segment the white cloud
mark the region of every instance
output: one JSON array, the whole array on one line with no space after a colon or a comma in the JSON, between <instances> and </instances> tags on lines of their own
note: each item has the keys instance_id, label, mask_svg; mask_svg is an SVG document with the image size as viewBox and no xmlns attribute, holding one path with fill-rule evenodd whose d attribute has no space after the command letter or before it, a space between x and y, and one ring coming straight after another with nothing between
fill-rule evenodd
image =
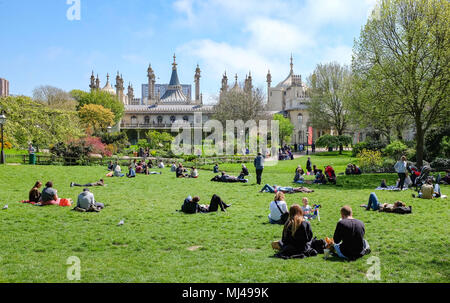
<instances>
[{"instance_id":1,"label":"white cloud","mask_svg":"<svg viewBox=\"0 0 450 303\"><path fill-rule=\"evenodd\" d=\"M319 63L327 63L335 61L339 63L349 65L351 64L352 56L352 47L351 47L344 45L337 45L339 46L331 47L327 47L324 52L321 62L316 62Z\"/></svg>"}]
</instances>

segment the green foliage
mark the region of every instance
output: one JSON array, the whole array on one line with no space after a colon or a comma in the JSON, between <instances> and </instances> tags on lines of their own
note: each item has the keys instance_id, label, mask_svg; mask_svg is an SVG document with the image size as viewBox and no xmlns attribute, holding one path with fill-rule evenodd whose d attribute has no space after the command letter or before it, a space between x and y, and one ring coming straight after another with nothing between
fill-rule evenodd
<instances>
[{"instance_id":1,"label":"green foliage","mask_svg":"<svg viewBox=\"0 0 450 303\"><path fill-rule=\"evenodd\" d=\"M380 151L376 151L363 149L359 155L358 153L358 158L360 166L360 168L364 171L368 171L373 170L378 168L382 165L383 161Z\"/></svg>"},{"instance_id":2,"label":"green foliage","mask_svg":"<svg viewBox=\"0 0 450 303\"><path fill-rule=\"evenodd\" d=\"M399 158L403 155L405 155L407 150L408 150L408 146L406 145L402 142L397 140L388 145L383 151L384 154L394 159L398 159Z\"/></svg>"},{"instance_id":3,"label":"green foliage","mask_svg":"<svg viewBox=\"0 0 450 303\"><path fill-rule=\"evenodd\" d=\"M416 138L417 162L421 167L424 157L424 136L427 130L434 125L449 124L450 109L448 105L450 69L450 37L449 33L450 25L450 2L441 0L385 0L379 2L374 11L361 31L359 39L355 41L352 69L354 74L363 84L374 92L370 95L375 97L367 100L378 112L382 111L394 118L408 119L414 123ZM374 119L380 118L375 114ZM390 120L387 125L392 125Z\"/></svg>"},{"instance_id":4,"label":"green foliage","mask_svg":"<svg viewBox=\"0 0 450 303\"><path fill-rule=\"evenodd\" d=\"M109 109L113 112L114 116L114 122L117 123L119 122L123 115L124 109L124 105L118 100L116 96L112 95L108 92L100 91L85 92L80 90L72 90L70 93L73 98L79 103L77 109L80 110L84 105L89 104L94 104L103 106L105 108Z\"/></svg>"},{"instance_id":5,"label":"green foliage","mask_svg":"<svg viewBox=\"0 0 450 303\"><path fill-rule=\"evenodd\" d=\"M272 119L279 121L280 144L284 143L282 142L289 143L291 140L291 136L293 132L294 128L294 126L288 118L286 118L281 114L275 114Z\"/></svg>"},{"instance_id":6,"label":"green foliage","mask_svg":"<svg viewBox=\"0 0 450 303\"><path fill-rule=\"evenodd\" d=\"M445 139L445 137L450 137L450 126L443 127L434 127L428 131L425 137L425 150L426 160L431 161L438 157L450 157L447 150L447 145L448 139Z\"/></svg>"},{"instance_id":7,"label":"green foliage","mask_svg":"<svg viewBox=\"0 0 450 303\"><path fill-rule=\"evenodd\" d=\"M378 151L380 151L386 147L386 145L384 142L380 141L371 140L367 140L356 144L354 146L353 145L352 156L355 157L364 149Z\"/></svg>"},{"instance_id":8,"label":"green foliage","mask_svg":"<svg viewBox=\"0 0 450 303\"><path fill-rule=\"evenodd\" d=\"M80 126L79 120L76 112L54 109L34 101L31 98L23 96L11 96L4 98L0 98L0 108L6 110L7 121L5 125L5 134L13 146L24 148L31 142L36 145L42 148L60 142L64 142L72 138L77 138L83 135L84 133Z\"/></svg>"},{"instance_id":9,"label":"green foliage","mask_svg":"<svg viewBox=\"0 0 450 303\"><path fill-rule=\"evenodd\" d=\"M130 144L128 140L128 137L126 132L119 132L115 133L98 133L94 135L100 137L102 142L105 144L114 146L114 151L117 153L122 153L126 147L130 146Z\"/></svg>"},{"instance_id":10,"label":"green foliage","mask_svg":"<svg viewBox=\"0 0 450 303\"><path fill-rule=\"evenodd\" d=\"M321 147L334 148L339 146L339 141L337 137L329 134L326 134L317 139L315 143L317 147Z\"/></svg>"},{"instance_id":11,"label":"green foliage","mask_svg":"<svg viewBox=\"0 0 450 303\"><path fill-rule=\"evenodd\" d=\"M162 149L167 151L170 150L170 146L173 140L173 138L171 134L167 132L151 131L146 132L146 136L148 139L149 143L148 147L152 149Z\"/></svg>"},{"instance_id":12,"label":"green foliage","mask_svg":"<svg viewBox=\"0 0 450 303\"><path fill-rule=\"evenodd\" d=\"M430 163L431 167L440 170L445 170L450 169L450 159L448 158L437 158L432 162Z\"/></svg>"}]
</instances>

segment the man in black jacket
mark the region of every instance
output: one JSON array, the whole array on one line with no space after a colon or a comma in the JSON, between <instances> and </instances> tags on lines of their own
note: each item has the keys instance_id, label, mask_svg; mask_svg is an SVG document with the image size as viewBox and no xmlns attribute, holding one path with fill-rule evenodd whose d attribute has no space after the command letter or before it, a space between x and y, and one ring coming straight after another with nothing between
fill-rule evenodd
<instances>
[{"instance_id":1,"label":"man in black jacket","mask_svg":"<svg viewBox=\"0 0 450 303\"><path fill-rule=\"evenodd\" d=\"M353 214L350 206L345 206L341 208L341 215L342 219L337 224L333 239L335 244L334 247L336 254L341 258L348 260L355 260L365 255L370 253L370 248L368 242L364 239L365 231L365 227L363 222L352 217Z\"/></svg>"}]
</instances>

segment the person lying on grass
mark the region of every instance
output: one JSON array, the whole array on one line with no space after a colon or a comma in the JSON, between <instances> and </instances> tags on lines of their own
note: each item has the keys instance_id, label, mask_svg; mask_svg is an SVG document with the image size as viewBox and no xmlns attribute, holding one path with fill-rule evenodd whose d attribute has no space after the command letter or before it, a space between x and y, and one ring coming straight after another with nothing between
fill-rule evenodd
<instances>
[{"instance_id":1,"label":"person lying on grass","mask_svg":"<svg viewBox=\"0 0 450 303\"><path fill-rule=\"evenodd\" d=\"M433 180L432 178L428 178L425 184L423 184L419 192L418 193L418 198L426 199L430 199L437 198L441 197L441 193L439 184L437 182L433 187ZM416 194L412 194L412 198L416 198Z\"/></svg>"},{"instance_id":2,"label":"person lying on grass","mask_svg":"<svg viewBox=\"0 0 450 303\"><path fill-rule=\"evenodd\" d=\"M41 193L39 189L42 185L42 182L40 181L36 181L36 182L32 189L30 190L29 195L29 203L39 203L41 197Z\"/></svg>"},{"instance_id":3,"label":"person lying on grass","mask_svg":"<svg viewBox=\"0 0 450 303\"><path fill-rule=\"evenodd\" d=\"M301 208L298 204L293 204L289 210L289 217L283 228L282 239L279 241L272 242L272 248L279 251L275 255L275 257L286 258L296 257L301 258L315 256L319 253L316 250L312 248L313 240L313 234L310 223L305 220L303 212Z\"/></svg>"},{"instance_id":4,"label":"person lying on grass","mask_svg":"<svg viewBox=\"0 0 450 303\"><path fill-rule=\"evenodd\" d=\"M373 209L374 211L387 212L391 212L401 214L408 214L412 213L412 208L411 206L407 207L406 206L403 202L399 201L397 201L393 204L389 204L387 203L381 204L378 199L375 193L372 192L369 197L369 200L367 205L361 205L361 207L365 207L367 211L368 210Z\"/></svg>"},{"instance_id":5,"label":"person lying on grass","mask_svg":"<svg viewBox=\"0 0 450 303\"><path fill-rule=\"evenodd\" d=\"M286 223L287 218L285 214L289 214L288 213L287 205L285 201L285 197L284 193L280 191L281 192L277 192L275 196L273 201L269 204L270 214L268 215L269 223L272 224L278 224L282 225Z\"/></svg>"},{"instance_id":6,"label":"person lying on grass","mask_svg":"<svg viewBox=\"0 0 450 303\"><path fill-rule=\"evenodd\" d=\"M99 212L104 208L104 204L103 203L99 203L95 201L94 194L90 192L89 188L85 188L82 193L79 194L77 201L77 205L74 209L75 211L86 212Z\"/></svg>"},{"instance_id":7,"label":"person lying on grass","mask_svg":"<svg viewBox=\"0 0 450 303\"><path fill-rule=\"evenodd\" d=\"M230 183L234 183L239 182L246 183L249 181L246 179L239 179L238 177L234 176L227 175L225 172L222 172L220 176L218 175L212 178L211 181L220 182Z\"/></svg>"},{"instance_id":8,"label":"person lying on grass","mask_svg":"<svg viewBox=\"0 0 450 303\"><path fill-rule=\"evenodd\" d=\"M106 186L103 179L100 179L100 180L94 183L89 183L82 185L77 183L71 182L70 187L89 187L102 186Z\"/></svg>"},{"instance_id":9,"label":"person lying on grass","mask_svg":"<svg viewBox=\"0 0 450 303\"><path fill-rule=\"evenodd\" d=\"M315 191L304 187L299 187L295 188L291 187L283 187L275 185L271 186L268 184L267 184L259 191L262 192L276 193L280 191L284 193L290 194L300 192L307 193L311 193Z\"/></svg>"},{"instance_id":10,"label":"person lying on grass","mask_svg":"<svg viewBox=\"0 0 450 303\"><path fill-rule=\"evenodd\" d=\"M48 181L45 186L45 187L42 192L40 202L39 204L42 206L53 205L60 205L61 199L62 198L59 198L57 194L57 190L53 188L53 183L50 181ZM64 199L67 200L71 201L71 199Z\"/></svg>"},{"instance_id":11,"label":"person lying on grass","mask_svg":"<svg viewBox=\"0 0 450 303\"><path fill-rule=\"evenodd\" d=\"M181 208L181 211L187 214L204 213L214 212L218 211L219 206L221 210L222 211L226 211L227 208L231 206L231 204L229 205L222 201L222 200L218 195L214 194L211 199L210 204L211 205L199 205L200 198L196 195L193 199L190 195L185 199L183 204Z\"/></svg>"},{"instance_id":12,"label":"person lying on grass","mask_svg":"<svg viewBox=\"0 0 450 303\"><path fill-rule=\"evenodd\" d=\"M347 260L355 260L364 256L370 253L370 247L368 242L364 239L365 231L365 227L363 222L353 218L353 212L351 206L345 206L341 208L341 220L337 224L334 234L331 249L332 247L332 252L340 258Z\"/></svg>"}]
</instances>

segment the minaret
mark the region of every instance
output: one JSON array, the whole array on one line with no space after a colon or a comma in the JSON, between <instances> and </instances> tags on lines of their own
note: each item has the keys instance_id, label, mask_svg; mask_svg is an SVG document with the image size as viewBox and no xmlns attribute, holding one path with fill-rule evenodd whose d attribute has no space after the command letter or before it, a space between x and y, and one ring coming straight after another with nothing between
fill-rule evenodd
<instances>
[{"instance_id":1,"label":"minaret","mask_svg":"<svg viewBox=\"0 0 450 303\"><path fill-rule=\"evenodd\" d=\"M290 64L290 73L292 76L294 72L293 71L293 57L291 53Z\"/></svg>"},{"instance_id":2,"label":"minaret","mask_svg":"<svg viewBox=\"0 0 450 303\"><path fill-rule=\"evenodd\" d=\"M116 90L116 95L119 101L123 103L124 103L124 97L123 99L124 93L123 79L119 73L119 71L117 72L116 81L116 86L115 84Z\"/></svg>"},{"instance_id":3,"label":"minaret","mask_svg":"<svg viewBox=\"0 0 450 303\"><path fill-rule=\"evenodd\" d=\"M94 72L92 70L92 74L90 78L90 84L89 86L91 90L92 93L93 89L94 91L96 87L95 80Z\"/></svg>"},{"instance_id":4,"label":"minaret","mask_svg":"<svg viewBox=\"0 0 450 303\"><path fill-rule=\"evenodd\" d=\"M100 90L100 80L98 75L97 73L96 82L96 90Z\"/></svg>"},{"instance_id":5,"label":"minaret","mask_svg":"<svg viewBox=\"0 0 450 303\"><path fill-rule=\"evenodd\" d=\"M153 70L151 66L151 64L150 63L147 71L148 81L148 105L151 104L153 104L153 102L155 99L155 75Z\"/></svg>"},{"instance_id":6,"label":"minaret","mask_svg":"<svg viewBox=\"0 0 450 303\"><path fill-rule=\"evenodd\" d=\"M268 72L266 79L267 83L267 101L269 104L270 92L270 91L272 79L271 74L269 69Z\"/></svg>"},{"instance_id":7,"label":"minaret","mask_svg":"<svg viewBox=\"0 0 450 303\"><path fill-rule=\"evenodd\" d=\"M222 80L222 84L221 91L223 93L227 91L228 89L228 80L227 75L225 70Z\"/></svg>"},{"instance_id":8,"label":"minaret","mask_svg":"<svg viewBox=\"0 0 450 303\"><path fill-rule=\"evenodd\" d=\"M128 104L132 104L134 97L134 91L133 87L131 83L129 83L127 95L128 97Z\"/></svg>"},{"instance_id":9,"label":"minaret","mask_svg":"<svg viewBox=\"0 0 450 303\"><path fill-rule=\"evenodd\" d=\"M195 103L198 104L200 103L200 83L201 71L198 64L197 63L197 67L196 67L194 79L195 79Z\"/></svg>"},{"instance_id":10,"label":"minaret","mask_svg":"<svg viewBox=\"0 0 450 303\"><path fill-rule=\"evenodd\" d=\"M248 78L246 75L245 88L244 90L248 93L251 93L253 88L252 82L251 71L249 71Z\"/></svg>"}]
</instances>

